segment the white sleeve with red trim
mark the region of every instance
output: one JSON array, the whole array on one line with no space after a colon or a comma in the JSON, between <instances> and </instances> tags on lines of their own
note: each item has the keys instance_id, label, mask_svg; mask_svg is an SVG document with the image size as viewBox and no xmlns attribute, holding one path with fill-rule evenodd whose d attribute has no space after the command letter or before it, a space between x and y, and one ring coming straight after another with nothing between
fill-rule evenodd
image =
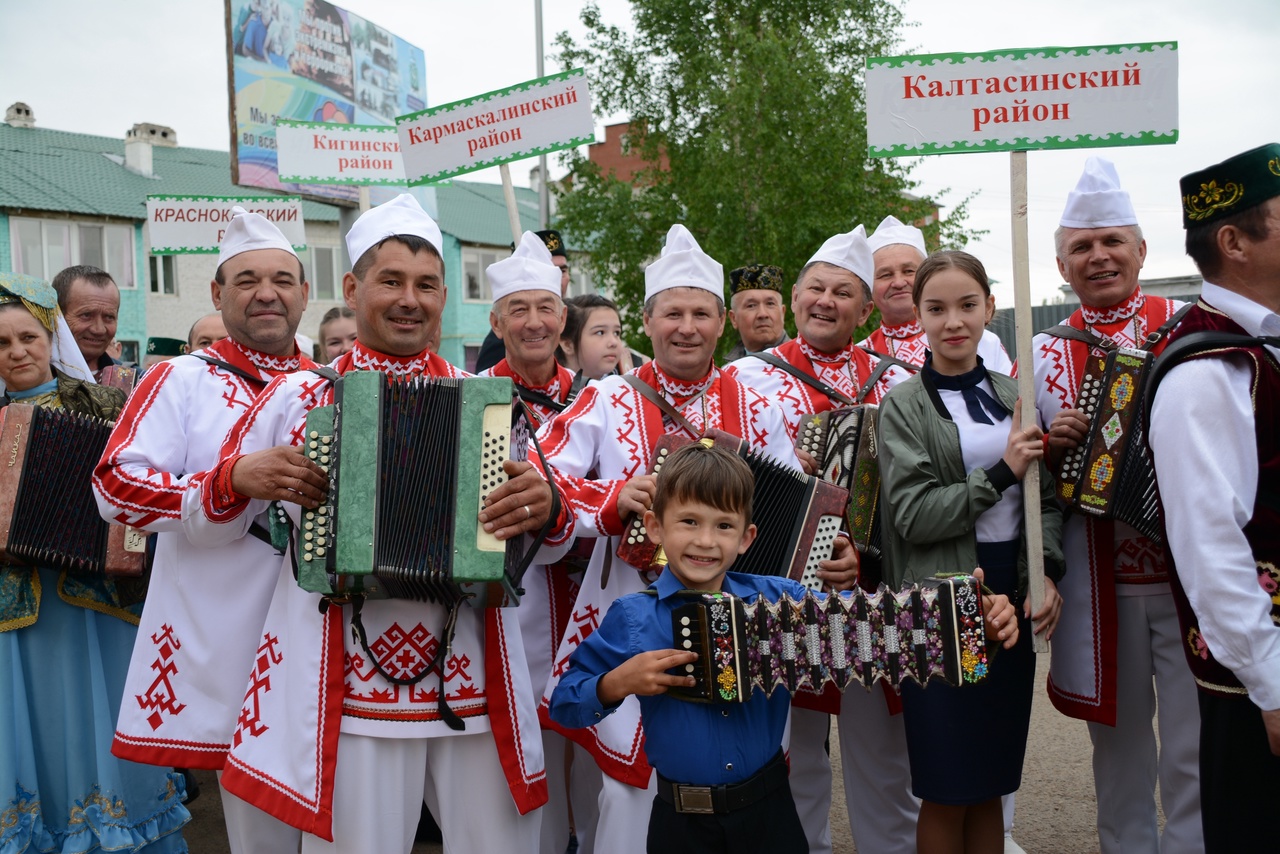
<instances>
[{"instance_id":1,"label":"white sleeve with red trim","mask_svg":"<svg viewBox=\"0 0 1280 854\"><path fill-rule=\"evenodd\" d=\"M188 485L201 479L205 472L186 472L189 456L188 441L200 441L202 437L188 437L186 427L192 389L198 386L198 374L177 370L171 362L163 362L146 372L118 418L103 455L95 469L92 484L101 515L108 521L122 523L151 532L172 532L182 530L182 501ZM208 439L215 443L223 437Z\"/></svg>"}]
</instances>

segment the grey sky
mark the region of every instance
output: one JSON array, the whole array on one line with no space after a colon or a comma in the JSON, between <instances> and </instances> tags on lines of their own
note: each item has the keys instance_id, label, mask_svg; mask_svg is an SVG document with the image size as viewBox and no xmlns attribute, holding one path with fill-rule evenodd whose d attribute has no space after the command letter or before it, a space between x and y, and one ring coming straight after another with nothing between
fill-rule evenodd
<instances>
[{"instance_id":1,"label":"grey sky","mask_svg":"<svg viewBox=\"0 0 1280 854\"><path fill-rule=\"evenodd\" d=\"M1170 276L1195 272L1183 251L1177 184L1178 176L1280 136L1274 101L1280 43L1280 16L1271 0L905 0L905 16L916 25L903 32L903 53L976 52L1001 48L1085 45L1175 40L1180 44L1180 140L1177 145L1029 153L1030 261L1035 302L1054 298L1060 279L1054 266L1052 235L1067 195L1091 152L1114 159L1149 240L1146 276ZM136 121L151 121L174 127L181 145L227 150L229 143L227 78L222 0L41 0L0 0L0 107L21 99L31 105L41 127L121 137ZM338 0L341 4L424 49L429 105L441 104L535 77L533 0ZM970 225L991 232L970 246L1000 283L995 293L1001 305L1010 305L1012 280L1009 229L1009 155L994 153L924 157L914 171L922 192L932 194L949 187L944 204L980 190L971 205ZM579 0L543 0L544 29L548 43L559 30L578 31ZM627 25L627 5L619 0L601 2L607 22ZM516 182L525 183L531 162L512 165ZM496 169L468 177L497 182ZM548 58L547 73L559 68Z\"/></svg>"}]
</instances>

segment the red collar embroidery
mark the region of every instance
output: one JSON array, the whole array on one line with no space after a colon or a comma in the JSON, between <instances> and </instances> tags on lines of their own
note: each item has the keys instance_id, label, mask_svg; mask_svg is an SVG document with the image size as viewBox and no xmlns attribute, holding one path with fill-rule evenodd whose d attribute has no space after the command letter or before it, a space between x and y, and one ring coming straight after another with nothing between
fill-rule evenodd
<instances>
[{"instance_id":1,"label":"red collar embroidery","mask_svg":"<svg viewBox=\"0 0 1280 854\"><path fill-rule=\"evenodd\" d=\"M1134 317L1143 307L1146 298L1139 286L1128 298L1114 305L1101 308L1082 305L1081 310L1082 318L1088 326L1104 326L1128 320Z\"/></svg>"},{"instance_id":2,"label":"red collar embroidery","mask_svg":"<svg viewBox=\"0 0 1280 854\"><path fill-rule=\"evenodd\" d=\"M257 368L274 373L291 373L299 370L302 365L302 356L295 346L295 353L291 356L274 356L257 351L245 346L231 338L225 339L225 341L242 357Z\"/></svg>"},{"instance_id":3,"label":"red collar embroidery","mask_svg":"<svg viewBox=\"0 0 1280 854\"><path fill-rule=\"evenodd\" d=\"M352 366L356 369L378 371L394 376L407 376L430 373L431 352L425 350L418 354L408 357L401 357L379 353L366 348L357 340L350 354Z\"/></svg>"},{"instance_id":4,"label":"red collar embroidery","mask_svg":"<svg viewBox=\"0 0 1280 854\"><path fill-rule=\"evenodd\" d=\"M686 399L709 389L717 375L717 370L713 365L704 378L693 382L684 381L673 378L666 374L657 366L656 362L650 362L660 390L677 400Z\"/></svg>"},{"instance_id":5,"label":"red collar embroidery","mask_svg":"<svg viewBox=\"0 0 1280 854\"><path fill-rule=\"evenodd\" d=\"M918 319L916 319L904 324L893 326L882 324L881 331L886 337L900 340L911 339L919 336L924 333L922 327Z\"/></svg>"},{"instance_id":6,"label":"red collar embroidery","mask_svg":"<svg viewBox=\"0 0 1280 854\"><path fill-rule=\"evenodd\" d=\"M809 358L811 362L832 365L839 365L849 362L853 355L856 345L851 341L840 351L836 353L825 353L818 350L801 336L798 340L802 352Z\"/></svg>"}]
</instances>

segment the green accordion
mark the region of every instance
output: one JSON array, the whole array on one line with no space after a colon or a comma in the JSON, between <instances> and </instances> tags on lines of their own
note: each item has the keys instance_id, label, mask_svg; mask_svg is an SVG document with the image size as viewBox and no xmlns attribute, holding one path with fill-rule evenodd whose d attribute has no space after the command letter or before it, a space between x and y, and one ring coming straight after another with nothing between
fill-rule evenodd
<instances>
[{"instance_id":1,"label":"green accordion","mask_svg":"<svg viewBox=\"0 0 1280 854\"><path fill-rule=\"evenodd\" d=\"M485 532L477 519L485 498L507 478L502 465L508 459L525 460L530 430L520 408L513 408L514 385L509 378L393 378L378 372L357 370L336 380L334 405L313 409L306 421L305 452L328 473L329 489L324 505L302 513L295 543L299 584L306 590L339 597L401 598L455 605L462 600L477 608L519 604L519 571L523 557L523 536L504 542Z\"/></svg>"}]
</instances>

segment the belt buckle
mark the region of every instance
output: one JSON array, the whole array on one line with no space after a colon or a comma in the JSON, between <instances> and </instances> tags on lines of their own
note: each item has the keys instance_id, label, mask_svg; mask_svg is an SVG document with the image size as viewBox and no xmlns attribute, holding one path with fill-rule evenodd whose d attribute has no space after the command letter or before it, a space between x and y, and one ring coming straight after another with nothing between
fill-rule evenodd
<instances>
[{"instance_id":1,"label":"belt buckle","mask_svg":"<svg viewBox=\"0 0 1280 854\"><path fill-rule=\"evenodd\" d=\"M714 808L710 786L701 786L675 785L676 809L677 813L698 814L714 814Z\"/></svg>"}]
</instances>

